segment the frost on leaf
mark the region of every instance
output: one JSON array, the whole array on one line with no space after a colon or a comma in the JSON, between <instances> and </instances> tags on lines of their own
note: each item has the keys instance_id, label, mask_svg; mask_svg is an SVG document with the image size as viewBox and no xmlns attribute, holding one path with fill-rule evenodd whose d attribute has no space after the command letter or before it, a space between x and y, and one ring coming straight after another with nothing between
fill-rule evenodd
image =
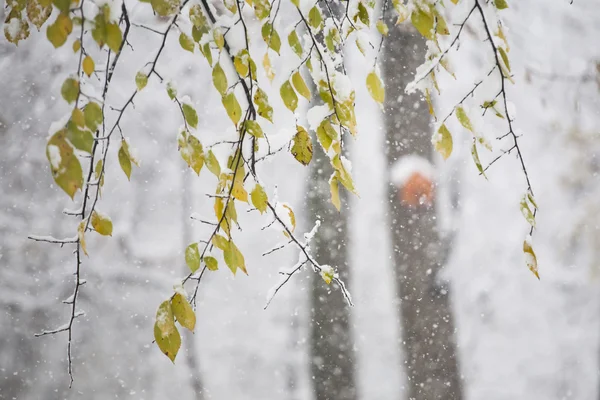
<instances>
[{"instance_id":1,"label":"frost on leaf","mask_svg":"<svg viewBox=\"0 0 600 400\"><path fill-rule=\"evenodd\" d=\"M308 165L312 159L313 150L312 143L310 136L305 129L301 126L297 126L297 132L293 139L293 144L291 150L292 155L303 165Z\"/></svg>"},{"instance_id":2,"label":"frost on leaf","mask_svg":"<svg viewBox=\"0 0 600 400\"><path fill-rule=\"evenodd\" d=\"M322 278L328 286L331 283L335 276L335 273L334 268L328 265L320 265L321 269L320 274Z\"/></svg>"},{"instance_id":3,"label":"frost on leaf","mask_svg":"<svg viewBox=\"0 0 600 400\"><path fill-rule=\"evenodd\" d=\"M171 306L172 312L177 321L182 326L193 332L195 328L196 322L196 316L191 306L188 301L182 293L176 292L171 301Z\"/></svg>"},{"instance_id":4,"label":"frost on leaf","mask_svg":"<svg viewBox=\"0 0 600 400\"><path fill-rule=\"evenodd\" d=\"M187 265L190 269L192 273L196 272L200 266L200 256L198 248L198 243L193 243L188 246L185 251L185 260Z\"/></svg>"},{"instance_id":5,"label":"frost on leaf","mask_svg":"<svg viewBox=\"0 0 600 400\"><path fill-rule=\"evenodd\" d=\"M112 222L110 218L96 211L93 211L91 217L91 224L93 229L100 234L106 236L112 236L112 232L113 228Z\"/></svg>"},{"instance_id":6,"label":"frost on leaf","mask_svg":"<svg viewBox=\"0 0 600 400\"><path fill-rule=\"evenodd\" d=\"M48 142L46 153L49 161L53 177L58 186L60 187L73 199L75 192L83 187L83 173L81 165L78 159L75 155L72 145L67 141L66 137L67 133L66 129L62 129L54 134Z\"/></svg>"},{"instance_id":7,"label":"frost on leaf","mask_svg":"<svg viewBox=\"0 0 600 400\"><path fill-rule=\"evenodd\" d=\"M453 141L452 136L445 124L442 124L436 133L433 134L432 142L436 150L445 160L449 158L452 152L453 148Z\"/></svg>"}]
</instances>

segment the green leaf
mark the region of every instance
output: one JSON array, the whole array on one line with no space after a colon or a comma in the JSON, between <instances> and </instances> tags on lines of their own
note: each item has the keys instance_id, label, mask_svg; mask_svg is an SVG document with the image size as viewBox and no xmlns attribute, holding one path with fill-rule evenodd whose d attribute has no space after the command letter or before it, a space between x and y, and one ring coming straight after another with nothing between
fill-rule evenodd
<instances>
[{"instance_id":1,"label":"green leaf","mask_svg":"<svg viewBox=\"0 0 600 400\"><path fill-rule=\"evenodd\" d=\"M293 85L297 92L308 100L310 101L311 99L311 95L310 91L301 75L299 71L296 71L292 76L292 81Z\"/></svg>"},{"instance_id":2,"label":"green leaf","mask_svg":"<svg viewBox=\"0 0 600 400\"><path fill-rule=\"evenodd\" d=\"M302 58L303 52L302 46L296 31L292 29L292 31L288 36L288 43L290 47L298 57Z\"/></svg>"},{"instance_id":3,"label":"green leaf","mask_svg":"<svg viewBox=\"0 0 600 400\"><path fill-rule=\"evenodd\" d=\"M162 302L157 311L156 320L154 327L154 334L156 342L160 350L173 362L175 359L181 345L181 337L175 325L174 318L170 301L166 301Z\"/></svg>"},{"instance_id":4,"label":"green leaf","mask_svg":"<svg viewBox=\"0 0 600 400\"><path fill-rule=\"evenodd\" d=\"M314 5L309 12L308 19L309 25L313 28L318 32L321 28L323 21L321 11L318 6ZM362 3L359 2L359 8Z\"/></svg>"},{"instance_id":5,"label":"green leaf","mask_svg":"<svg viewBox=\"0 0 600 400\"><path fill-rule=\"evenodd\" d=\"M361 22L366 26L370 26L369 14L367 9L363 3L364 2L358 2L358 10L357 15Z\"/></svg>"},{"instance_id":6,"label":"green leaf","mask_svg":"<svg viewBox=\"0 0 600 400\"><path fill-rule=\"evenodd\" d=\"M453 148L453 141L452 136L450 132L447 128L445 124L442 124L438 130L438 132L433 135L432 143L433 143L435 148L445 160L448 159L452 152Z\"/></svg>"},{"instance_id":7,"label":"green leaf","mask_svg":"<svg viewBox=\"0 0 600 400\"><path fill-rule=\"evenodd\" d=\"M214 67L212 73L213 83L215 87L221 95L225 95L227 91L228 85L226 76L222 68L218 62Z\"/></svg>"},{"instance_id":8,"label":"green leaf","mask_svg":"<svg viewBox=\"0 0 600 400\"><path fill-rule=\"evenodd\" d=\"M508 4L507 4L506 0L494 0L495 5L498 10L500 10L508 8Z\"/></svg>"},{"instance_id":9,"label":"green leaf","mask_svg":"<svg viewBox=\"0 0 600 400\"><path fill-rule=\"evenodd\" d=\"M381 80L375 71L371 71L368 75L366 79L366 83L369 93L374 100L380 104L383 104L385 97L385 91Z\"/></svg>"},{"instance_id":10,"label":"green leaf","mask_svg":"<svg viewBox=\"0 0 600 400\"><path fill-rule=\"evenodd\" d=\"M184 117L188 125L189 125L194 128L196 128L198 124L198 118L196 110L190 105L186 103L183 103L182 106Z\"/></svg>"},{"instance_id":11,"label":"green leaf","mask_svg":"<svg viewBox=\"0 0 600 400\"><path fill-rule=\"evenodd\" d=\"M283 101L285 105L290 111L295 112L298 102L298 98L289 80L281 86L280 90L280 94Z\"/></svg>"},{"instance_id":12,"label":"green leaf","mask_svg":"<svg viewBox=\"0 0 600 400\"><path fill-rule=\"evenodd\" d=\"M199 269L200 265L200 256L198 248L198 243L192 243L186 248L185 253L185 260L187 265L193 274Z\"/></svg>"},{"instance_id":13,"label":"green leaf","mask_svg":"<svg viewBox=\"0 0 600 400\"><path fill-rule=\"evenodd\" d=\"M97 129L99 124L101 124L103 120L103 116L101 107L96 102L90 101L85 107L83 113L84 113L85 125L94 133Z\"/></svg>"},{"instance_id":14,"label":"green leaf","mask_svg":"<svg viewBox=\"0 0 600 400\"><path fill-rule=\"evenodd\" d=\"M268 0L253 0L252 3L254 10L256 15L259 20L263 20L269 16L270 8L270 4Z\"/></svg>"},{"instance_id":15,"label":"green leaf","mask_svg":"<svg viewBox=\"0 0 600 400\"><path fill-rule=\"evenodd\" d=\"M426 12L419 8L412 12L411 17L411 21L414 26L419 32L423 36L431 41L433 38L434 18L430 13Z\"/></svg>"},{"instance_id":16,"label":"green leaf","mask_svg":"<svg viewBox=\"0 0 600 400\"><path fill-rule=\"evenodd\" d=\"M192 53L194 52L195 47L195 43L191 37L186 34L182 32L181 32L179 37L179 41L180 45L183 49Z\"/></svg>"},{"instance_id":17,"label":"green leaf","mask_svg":"<svg viewBox=\"0 0 600 400\"><path fill-rule=\"evenodd\" d=\"M508 56L506 52L502 47L498 47L498 50L505 65L508 72L510 72L511 68L510 69L510 64Z\"/></svg>"},{"instance_id":18,"label":"green leaf","mask_svg":"<svg viewBox=\"0 0 600 400\"><path fill-rule=\"evenodd\" d=\"M236 127L241 119L242 111L240 106L233 92L232 92L222 97L222 101L223 105L226 110L228 115Z\"/></svg>"},{"instance_id":19,"label":"green leaf","mask_svg":"<svg viewBox=\"0 0 600 400\"><path fill-rule=\"evenodd\" d=\"M257 111L259 116L268 120L272 123L273 114L273 110L268 101L268 96L262 89L258 88L254 96L254 102L258 109Z\"/></svg>"},{"instance_id":20,"label":"green leaf","mask_svg":"<svg viewBox=\"0 0 600 400\"><path fill-rule=\"evenodd\" d=\"M292 155L303 165L308 165L312 159L313 150L312 143L310 136L307 132L304 127L297 125L297 132L293 139L293 144L291 150Z\"/></svg>"},{"instance_id":21,"label":"green leaf","mask_svg":"<svg viewBox=\"0 0 600 400\"><path fill-rule=\"evenodd\" d=\"M93 229L100 234L106 236L112 236L113 227L112 222L110 218L95 211L93 211L91 217L91 224Z\"/></svg>"},{"instance_id":22,"label":"green leaf","mask_svg":"<svg viewBox=\"0 0 600 400\"><path fill-rule=\"evenodd\" d=\"M214 271L218 270L218 263L217 259L211 256L205 256L203 259L204 262L206 266L210 271Z\"/></svg>"},{"instance_id":23,"label":"green leaf","mask_svg":"<svg viewBox=\"0 0 600 400\"><path fill-rule=\"evenodd\" d=\"M281 45L281 41L279 35L270 22L266 22L262 27L261 31L264 40L268 47L272 49L279 54Z\"/></svg>"},{"instance_id":24,"label":"green leaf","mask_svg":"<svg viewBox=\"0 0 600 400\"><path fill-rule=\"evenodd\" d=\"M268 198L264 188L257 183L251 193L251 201L255 208L259 210L262 215L267 209Z\"/></svg>"},{"instance_id":25,"label":"green leaf","mask_svg":"<svg viewBox=\"0 0 600 400\"><path fill-rule=\"evenodd\" d=\"M143 90L146 86L148 82L148 77L144 72L140 71L136 74L135 79L135 81L138 92L139 91Z\"/></svg>"},{"instance_id":26,"label":"green leaf","mask_svg":"<svg viewBox=\"0 0 600 400\"><path fill-rule=\"evenodd\" d=\"M66 137L67 133L66 129L62 129L54 134L49 140L46 149L47 157L50 163L50 168L54 179L58 186L62 189L73 199L75 192L83 187L83 173L80 162L75 155L72 145L67 141Z\"/></svg>"},{"instance_id":27,"label":"green leaf","mask_svg":"<svg viewBox=\"0 0 600 400\"><path fill-rule=\"evenodd\" d=\"M170 99L173 100L175 99L177 95L177 91L172 82L168 82L167 85L167 93Z\"/></svg>"},{"instance_id":28,"label":"green leaf","mask_svg":"<svg viewBox=\"0 0 600 400\"><path fill-rule=\"evenodd\" d=\"M265 136L264 135L262 129L257 121L253 120L246 120L245 123L245 127L247 132L251 135L257 138L261 138Z\"/></svg>"},{"instance_id":29,"label":"green leaf","mask_svg":"<svg viewBox=\"0 0 600 400\"><path fill-rule=\"evenodd\" d=\"M211 149L209 150L205 158L206 165L210 172L214 174L217 178L221 175L221 169L219 163Z\"/></svg>"},{"instance_id":30,"label":"green leaf","mask_svg":"<svg viewBox=\"0 0 600 400\"><path fill-rule=\"evenodd\" d=\"M474 132L473 128L471 124L470 120L462 106L458 106L456 109L456 117L463 127L472 132Z\"/></svg>"},{"instance_id":31,"label":"green leaf","mask_svg":"<svg viewBox=\"0 0 600 400\"><path fill-rule=\"evenodd\" d=\"M196 316L191 306L185 297L185 296L178 292L174 294L174 295L171 301L172 312L177 321L182 326L193 332L195 328L196 322Z\"/></svg>"},{"instance_id":32,"label":"green leaf","mask_svg":"<svg viewBox=\"0 0 600 400\"><path fill-rule=\"evenodd\" d=\"M63 83L61 90L61 94L64 99L70 104L76 101L79 94L80 89L78 80L74 78L67 78Z\"/></svg>"}]
</instances>

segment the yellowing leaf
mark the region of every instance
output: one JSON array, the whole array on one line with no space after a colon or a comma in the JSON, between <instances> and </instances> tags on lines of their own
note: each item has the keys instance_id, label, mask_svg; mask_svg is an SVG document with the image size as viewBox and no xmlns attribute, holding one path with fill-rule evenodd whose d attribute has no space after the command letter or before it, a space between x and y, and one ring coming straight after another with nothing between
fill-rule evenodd
<instances>
[{"instance_id":1,"label":"yellowing leaf","mask_svg":"<svg viewBox=\"0 0 600 400\"><path fill-rule=\"evenodd\" d=\"M484 170L480 161L476 145L476 143L474 140L471 150L472 157L475 164L477 168L481 175L482 175L487 179L486 174L485 176Z\"/></svg>"},{"instance_id":2,"label":"yellowing leaf","mask_svg":"<svg viewBox=\"0 0 600 400\"><path fill-rule=\"evenodd\" d=\"M293 85L297 92L308 100L310 101L311 97L311 95L310 91L301 75L299 71L296 71L292 76L292 81Z\"/></svg>"},{"instance_id":3,"label":"yellowing leaf","mask_svg":"<svg viewBox=\"0 0 600 400\"><path fill-rule=\"evenodd\" d=\"M214 67L212 73L213 83L215 87L221 95L225 95L228 87L227 79L223 69L218 62Z\"/></svg>"},{"instance_id":4,"label":"yellowing leaf","mask_svg":"<svg viewBox=\"0 0 600 400\"><path fill-rule=\"evenodd\" d=\"M52 12L52 2L49 0L28 0L27 3L27 16L31 23L36 26L39 31L42 26L47 20L50 16Z\"/></svg>"},{"instance_id":5,"label":"yellowing leaf","mask_svg":"<svg viewBox=\"0 0 600 400\"><path fill-rule=\"evenodd\" d=\"M63 83L61 90L61 95L69 104L75 102L79 94L80 87L79 85L79 81L73 78L67 78Z\"/></svg>"},{"instance_id":6,"label":"yellowing leaf","mask_svg":"<svg viewBox=\"0 0 600 400\"><path fill-rule=\"evenodd\" d=\"M83 70L85 74L89 77L94 72L95 68L95 64L92 58L88 55L84 59L82 63Z\"/></svg>"},{"instance_id":7,"label":"yellowing leaf","mask_svg":"<svg viewBox=\"0 0 600 400\"><path fill-rule=\"evenodd\" d=\"M257 183L251 193L251 199L252 203L256 209L260 211L261 214L265 212L267 209L268 198L264 188Z\"/></svg>"},{"instance_id":8,"label":"yellowing leaf","mask_svg":"<svg viewBox=\"0 0 600 400\"><path fill-rule=\"evenodd\" d=\"M245 123L246 132L247 132L251 135L257 138L261 138L265 136L258 122L254 120L246 120Z\"/></svg>"},{"instance_id":9,"label":"yellowing leaf","mask_svg":"<svg viewBox=\"0 0 600 400\"><path fill-rule=\"evenodd\" d=\"M430 40L434 39L433 38L434 18L430 13L426 12L419 8L412 12L411 17L411 22L421 35Z\"/></svg>"},{"instance_id":10,"label":"yellowing leaf","mask_svg":"<svg viewBox=\"0 0 600 400\"><path fill-rule=\"evenodd\" d=\"M339 193L339 189L338 180L335 176L330 179L330 185L331 201L332 203L339 212L341 208L341 203Z\"/></svg>"},{"instance_id":11,"label":"yellowing leaf","mask_svg":"<svg viewBox=\"0 0 600 400\"><path fill-rule=\"evenodd\" d=\"M371 96L374 100L380 104L383 104L385 97L385 92L383 84L378 76L375 71L371 71L368 75L366 81L367 88Z\"/></svg>"},{"instance_id":12,"label":"yellowing leaf","mask_svg":"<svg viewBox=\"0 0 600 400\"><path fill-rule=\"evenodd\" d=\"M120 49L122 42L122 33L117 23L110 23L106 25L106 43L113 52L118 53Z\"/></svg>"},{"instance_id":13,"label":"yellowing leaf","mask_svg":"<svg viewBox=\"0 0 600 400\"><path fill-rule=\"evenodd\" d=\"M100 234L106 236L112 236L113 225L111 219L107 216L101 214L93 210L91 217L91 224L93 229Z\"/></svg>"},{"instance_id":14,"label":"yellowing leaf","mask_svg":"<svg viewBox=\"0 0 600 400\"><path fill-rule=\"evenodd\" d=\"M247 273L244 257L235 244L230 240L223 254L225 262L232 272L233 272L234 276L238 268L242 270L246 275Z\"/></svg>"},{"instance_id":15,"label":"yellowing leaf","mask_svg":"<svg viewBox=\"0 0 600 400\"><path fill-rule=\"evenodd\" d=\"M123 171L129 180L131 175L132 165L131 161L126 142L124 140L121 142L121 146L118 152L118 157L119 163Z\"/></svg>"},{"instance_id":16,"label":"yellowing leaf","mask_svg":"<svg viewBox=\"0 0 600 400\"><path fill-rule=\"evenodd\" d=\"M523 250L525 257L526 265L535 276L540 279L538 267L537 258L533 249L530 242L529 236L523 243Z\"/></svg>"},{"instance_id":17,"label":"yellowing leaf","mask_svg":"<svg viewBox=\"0 0 600 400\"><path fill-rule=\"evenodd\" d=\"M73 27L73 23L69 16L61 13L57 17L53 24L49 25L46 32L48 40L52 43L55 48L61 47L66 41L68 36L72 31Z\"/></svg>"},{"instance_id":18,"label":"yellowing leaf","mask_svg":"<svg viewBox=\"0 0 600 400\"><path fill-rule=\"evenodd\" d=\"M268 47L272 49L279 54L281 45L281 41L279 35L270 22L266 22L262 27L261 31L263 39L267 43Z\"/></svg>"},{"instance_id":19,"label":"yellowing leaf","mask_svg":"<svg viewBox=\"0 0 600 400\"><path fill-rule=\"evenodd\" d=\"M144 73L140 71L136 74L135 80L136 86L138 91L139 91L143 90L146 86L148 81L148 76Z\"/></svg>"},{"instance_id":20,"label":"yellowing leaf","mask_svg":"<svg viewBox=\"0 0 600 400\"><path fill-rule=\"evenodd\" d=\"M259 116L273 122L272 118L273 116L273 109L269 104L267 95L262 89L258 88L254 96L254 102L258 109L257 111Z\"/></svg>"},{"instance_id":21,"label":"yellowing leaf","mask_svg":"<svg viewBox=\"0 0 600 400\"><path fill-rule=\"evenodd\" d=\"M303 49L296 31L292 29L292 31L288 36L288 43L294 52L298 57L302 57L303 53Z\"/></svg>"},{"instance_id":22,"label":"yellowing leaf","mask_svg":"<svg viewBox=\"0 0 600 400\"><path fill-rule=\"evenodd\" d=\"M461 125L467 129L472 132L474 132L473 128L471 124L470 120L462 106L458 106L457 108L456 106L456 116Z\"/></svg>"},{"instance_id":23,"label":"yellowing leaf","mask_svg":"<svg viewBox=\"0 0 600 400\"><path fill-rule=\"evenodd\" d=\"M298 102L298 98L290 82L291 81L287 81L280 87L280 94L283 101L286 107L293 112L296 110Z\"/></svg>"},{"instance_id":24,"label":"yellowing leaf","mask_svg":"<svg viewBox=\"0 0 600 400\"><path fill-rule=\"evenodd\" d=\"M438 130L438 132L433 135L432 143L433 143L435 148L445 160L448 159L452 152L453 148L453 142L452 135L443 123Z\"/></svg>"},{"instance_id":25,"label":"yellowing leaf","mask_svg":"<svg viewBox=\"0 0 600 400\"><path fill-rule=\"evenodd\" d=\"M320 30L323 22L323 20L321 12L318 6L316 4L309 12L308 19L309 25L317 32Z\"/></svg>"},{"instance_id":26,"label":"yellowing leaf","mask_svg":"<svg viewBox=\"0 0 600 400\"><path fill-rule=\"evenodd\" d=\"M83 173L80 162L75 155L72 145L67 141L66 137L67 133L66 129L62 129L56 133L49 139L46 150L47 156L50 163L50 168L54 179L58 186L60 187L73 199L75 192L83 187Z\"/></svg>"},{"instance_id":27,"label":"yellowing leaf","mask_svg":"<svg viewBox=\"0 0 600 400\"><path fill-rule=\"evenodd\" d=\"M198 124L198 118L197 113L193 106L190 105L186 103L183 103L182 106L184 117L188 125L194 128L196 128Z\"/></svg>"},{"instance_id":28,"label":"yellowing leaf","mask_svg":"<svg viewBox=\"0 0 600 400\"><path fill-rule=\"evenodd\" d=\"M162 302L157 311L156 320L154 327L154 334L156 342L160 350L173 362L175 359L181 345L181 338L174 322L174 318L170 301L166 301Z\"/></svg>"},{"instance_id":29,"label":"yellowing leaf","mask_svg":"<svg viewBox=\"0 0 600 400\"><path fill-rule=\"evenodd\" d=\"M506 0L494 0L494 3L497 9L500 10L508 8L508 4L507 4Z\"/></svg>"},{"instance_id":30,"label":"yellowing leaf","mask_svg":"<svg viewBox=\"0 0 600 400\"><path fill-rule=\"evenodd\" d=\"M218 177L221 175L221 169L219 163L211 149L209 150L205 158L205 160L207 167L211 173Z\"/></svg>"},{"instance_id":31,"label":"yellowing leaf","mask_svg":"<svg viewBox=\"0 0 600 400\"><path fill-rule=\"evenodd\" d=\"M269 80L272 82L275 76L274 72L272 68L269 56L267 51L264 56L263 59L263 67L266 74Z\"/></svg>"},{"instance_id":32,"label":"yellowing leaf","mask_svg":"<svg viewBox=\"0 0 600 400\"><path fill-rule=\"evenodd\" d=\"M179 7L179 0L151 0L151 4L153 9L158 15L163 16L169 16L174 14L178 11Z\"/></svg>"},{"instance_id":33,"label":"yellowing leaf","mask_svg":"<svg viewBox=\"0 0 600 400\"><path fill-rule=\"evenodd\" d=\"M205 256L203 259L204 262L206 266L210 271L214 271L218 270L218 263L217 259L211 256Z\"/></svg>"},{"instance_id":34,"label":"yellowing leaf","mask_svg":"<svg viewBox=\"0 0 600 400\"><path fill-rule=\"evenodd\" d=\"M204 164L204 153L202 145L200 141L196 137L192 135L187 132L182 132L179 137L179 147L180 153L183 159L194 171L198 176Z\"/></svg>"},{"instance_id":35,"label":"yellowing leaf","mask_svg":"<svg viewBox=\"0 0 600 400\"><path fill-rule=\"evenodd\" d=\"M81 43L79 39L75 40L73 43L72 49L73 47L73 52L76 53L80 51L81 47Z\"/></svg>"},{"instance_id":36,"label":"yellowing leaf","mask_svg":"<svg viewBox=\"0 0 600 400\"><path fill-rule=\"evenodd\" d=\"M192 243L186 248L185 253L185 260L187 265L190 269L193 274L199 269L200 265L200 256L198 248L198 243Z\"/></svg>"},{"instance_id":37,"label":"yellowing leaf","mask_svg":"<svg viewBox=\"0 0 600 400\"><path fill-rule=\"evenodd\" d=\"M297 126L297 132L293 139L293 144L291 150L291 152L296 159L303 165L308 165L312 158L313 151L311 138L305 129L301 126Z\"/></svg>"},{"instance_id":38,"label":"yellowing leaf","mask_svg":"<svg viewBox=\"0 0 600 400\"><path fill-rule=\"evenodd\" d=\"M195 48L195 44L191 37L186 34L182 32L179 37L179 42L181 47L185 50L193 53Z\"/></svg>"},{"instance_id":39,"label":"yellowing leaf","mask_svg":"<svg viewBox=\"0 0 600 400\"><path fill-rule=\"evenodd\" d=\"M223 105L226 110L228 115L236 127L241 119L242 111L240 106L233 92L232 92L222 97L222 101Z\"/></svg>"},{"instance_id":40,"label":"yellowing leaf","mask_svg":"<svg viewBox=\"0 0 600 400\"><path fill-rule=\"evenodd\" d=\"M103 116L101 107L96 102L90 101L85 107L83 112L84 116L85 124L93 133L97 130L99 124L101 124L103 120Z\"/></svg>"},{"instance_id":41,"label":"yellowing leaf","mask_svg":"<svg viewBox=\"0 0 600 400\"><path fill-rule=\"evenodd\" d=\"M177 321L182 326L193 332L195 328L196 320L196 316L191 306L185 297L181 293L177 292L174 295L171 301L171 306L172 312Z\"/></svg>"},{"instance_id":42,"label":"yellowing leaf","mask_svg":"<svg viewBox=\"0 0 600 400\"><path fill-rule=\"evenodd\" d=\"M383 36L388 36L389 33L389 29L385 22L382 20L378 20L376 25L377 27L378 32Z\"/></svg>"},{"instance_id":43,"label":"yellowing leaf","mask_svg":"<svg viewBox=\"0 0 600 400\"><path fill-rule=\"evenodd\" d=\"M232 194L234 198L240 201L248 203L248 194L243 185L243 176L241 179L236 176L236 180L233 183Z\"/></svg>"},{"instance_id":44,"label":"yellowing leaf","mask_svg":"<svg viewBox=\"0 0 600 400\"><path fill-rule=\"evenodd\" d=\"M84 238L85 231L86 221L84 220L79 223L77 231L78 233L78 239L82 250L86 256L88 255L86 247L85 236Z\"/></svg>"},{"instance_id":45,"label":"yellowing leaf","mask_svg":"<svg viewBox=\"0 0 600 400\"><path fill-rule=\"evenodd\" d=\"M331 283L335 276L335 274L334 270L331 266L327 265L322 265L321 268L320 274L322 278L328 286Z\"/></svg>"},{"instance_id":46,"label":"yellowing leaf","mask_svg":"<svg viewBox=\"0 0 600 400\"><path fill-rule=\"evenodd\" d=\"M527 195L524 195L520 203L520 207L522 214L529 224L533 227L535 227L536 223L535 218L532 211L531 210L528 203Z\"/></svg>"}]
</instances>

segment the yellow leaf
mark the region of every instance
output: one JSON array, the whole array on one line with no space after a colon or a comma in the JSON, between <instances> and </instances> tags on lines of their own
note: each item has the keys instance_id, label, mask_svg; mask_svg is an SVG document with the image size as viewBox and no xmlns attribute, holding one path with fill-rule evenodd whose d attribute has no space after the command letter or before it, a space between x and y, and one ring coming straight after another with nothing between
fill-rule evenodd
<instances>
[{"instance_id":1,"label":"yellow leaf","mask_svg":"<svg viewBox=\"0 0 600 400\"><path fill-rule=\"evenodd\" d=\"M295 112L298 102L298 98L289 80L281 86L280 91L280 95L285 105L290 111Z\"/></svg>"},{"instance_id":2,"label":"yellow leaf","mask_svg":"<svg viewBox=\"0 0 600 400\"><path fill-rule=\"evenodd\" d=\"M185 253L185 260L187 265L190 269L192 273L196 272L200 266L200 256L198 248L198 243L192 243L186 248Z\"/></svg>"},{"instance_id":3,"label":"yellow leaf","mask_svg":"<svg viewBox=\"0 0 600 400\"><path fill-rule=\"evenodd\" d=\"M78 233L79 245L80 243L81 248L86 256L88 255L86 247L85 236L84 238L86 222L85 220L79 223L77 231Z\"/></svg>"},{"instance_id":4,"label":"yellow leaf","mask_svg":"<svg viewBox=\"0 0 600 400\"><path fill-rule=\"evenodd\" d=\"M474 132L470 120L462 106L458 106L456 109L456 116L461 125L467 129L472 132Z\"/></svg>"},{"instance_id":5,"label":"yellow leaf","mask_svg":"<svg viewBox=\"0 0 600 400\"><path fill-rule=\"evenodd\" d=\"M339 212L341 208L341 203L339 195L339 189L338 180L335 176L330 179L330 183L331 201L332 203Z\"/></svg>"},{"instance_id":6,"label":"yellow leaf","mask_svg":"<svg viewBox=\"0 0 600 400\"><path fill-rule=\"evenodd\" d=\"M95 65L93 60L89 55L84 58L84 59L82 63L83 70L88 77L93 73L95 69Z\"/></svg>"},{"instance_id":7,"label":"yellow leaf","mask_svg":"<svg viewBox=\"0 0 600 400\"><path fill-rule=\"evenodd\" d=\"M432 143L433 143L435 148L445 160L448 159L452 152L453 148L453 142L452 135L443 123L438 130L438 132L433 135Z\"/></svg>"},{"instance_id":8,"label":"yellow leaf","mask_svg":"<svg viewBox=\"0 0 600 400\"><path fill-rule=\"evenodd\" d=\"M535 276L540 279L538 267L537 258L530 242L529 236L523 243L523 250L525 257L526 265Z\"/></svg>"}]
</instances>

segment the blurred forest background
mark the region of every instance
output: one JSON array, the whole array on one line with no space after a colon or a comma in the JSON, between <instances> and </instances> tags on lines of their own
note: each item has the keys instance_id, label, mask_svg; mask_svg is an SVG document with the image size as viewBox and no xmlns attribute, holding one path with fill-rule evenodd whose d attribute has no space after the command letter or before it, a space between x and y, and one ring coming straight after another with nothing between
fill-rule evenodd
<instances>
[{"instance_id":1,"label":"blurred forest background","mask_svg":"<svg viewBox=\"0 0 600 400\"><path fill-rule=\"evenodd\" d=\"M68 48L54 52L43 31L16 46L0 40L0 399L286 399L356 399L581 400L600 399L600 182L597 175L600 169L600 10L596 0L518 0L504 14L516 84L509 88L524 154L540 208L534 241L540 267L540 282L525 268L521 244L528 227L517 206L524 186L517 161L509 154L480 177L470 157L470 134L453 123L455 151L445 163L433 152L431 141L433 122L421 97L404 95L404 88L424 58L424 42L407 27L393 25L381 61L387 97L383 113L362 86L370 64L356 51L349 51L352 78L356 82L359 135L349 146L359 197L345 197L341 215L331 207L323 156L317 152L310 167L303 167L285 153L261 168L271 190L277 185L279 196L295 208L301 231L309 230L317 217L324 221L314 249L318 260L338 267L354 297L355 307L347 308L339 291L308 270L295 277L264 311L265 297L280 267L296 262L293 248L261 256L281 240L281 232L247 228L239 239L250 275L233 277L226 269L207 275L200 288L196 334L187 336L174 366L153 344L152 327L156 309L186 270L183 249L204 230L188 218L193 212L208 213L213 207L204 195L205 177L196 178L177 153L178 109L170 103L162 86L152 80L121 125L143 160L129 182L116 164L111 162L100 208L114 220L113 237L89 240L89 259L84 263L81 306L87 315L77 320L74 341L74 388L68 389L65 335L34 338L34 333L63 324L70 309L59 302L71 295L72 253L57 246L26 240L30 233L68 237L77 227L62 211L74 205L54 186L45 153L48 126L68 109L56 96L75 58ZM167 78L179 81L181 93L189 95L199 112L200 135L217 135L230 125L212 86L210 71L203 58L181 51L174 35L159 68ZM477 20L468 23L458 51L449 54L457 79L443 78L436 106L443 116L489 70ZM392 182L390 170L411 155L431 160L434 181L433 204L410 207L401 202L402 191ZM135 86L133 78L146 59L131 55L116 73L112 102L119 105ZM142 30L130 37L134 50L150 57L159 39ZM136 22L155 22L143 3L132 5L129 13ZM509 145L494 141L495 152L481 155L488 162ZM290 126L292 114L276 115L276 126ZM261 221L248 214L241 226L260 227ZM281 128L273 146L285 144L290 135ZM461 0L467 11L472 0Z\"/></svg>"}]
</instances>

